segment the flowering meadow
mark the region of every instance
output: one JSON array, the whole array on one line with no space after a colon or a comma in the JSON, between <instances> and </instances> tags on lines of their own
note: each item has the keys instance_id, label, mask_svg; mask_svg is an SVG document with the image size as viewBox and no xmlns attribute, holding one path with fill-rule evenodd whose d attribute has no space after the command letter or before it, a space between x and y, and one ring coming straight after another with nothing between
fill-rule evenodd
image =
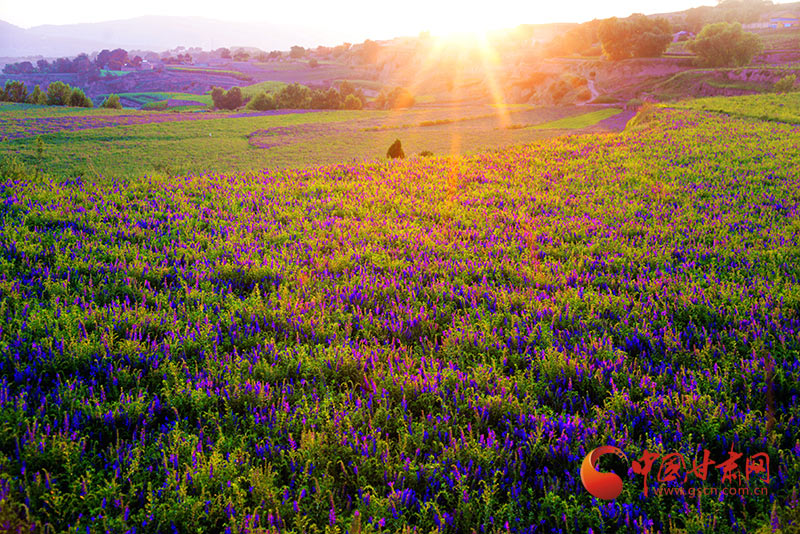
<instances>
[{"instance_id":1,"label":"flowering meadow","mask_svg":"<svg viewBox=\"0 0 800 534\"><path fill-rule=\"evenodd\" d=\"M800 126L666 108L650 114L625 133L567 137L464 158L427 158L286 170L96 179L5 171L0 188L0 519L10 525L76 532L498 532L769 532L797 518L800 471L800 247ZM655 470L645 497L642 477L622 468L623 493L613 501L595 500L580 483L579 468L586 453L602 445L616 445L633 461L645 452L680 453L691 463L706 450L719 463L731 452L770 455L768 491L755 495L655 495ZM721 486L720 470L712 467L707 481L687 485Z\"/></svg>"}]
</instances>

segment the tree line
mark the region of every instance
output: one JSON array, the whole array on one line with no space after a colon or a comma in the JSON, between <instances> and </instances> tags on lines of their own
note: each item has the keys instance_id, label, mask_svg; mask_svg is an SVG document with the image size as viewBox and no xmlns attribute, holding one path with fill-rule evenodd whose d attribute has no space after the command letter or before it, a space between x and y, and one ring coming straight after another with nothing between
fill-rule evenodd
<instances>
[{"instance_id":1,"label":"tree line","mask_svg":"<svg viewBox=\"0 0 800 534\"><path fill-rule=\"evenodd\" d=\"M546 56L569 55L575 54L590 56L602 54L608 59L614 61L633 58L660 57L665 53L673 39L673 26L666 18L648 17L642 14L635 14L625 18L612 18L587 22L572 28L562 36L544 46L543 52ZM746 65L764 49L761 40L756 34L743 31L739 21L720 21L704 25L698 34L687 43L687 48L696 55L698 64L713 67ZM761 5L760 0L727 0L720 5L734 4L747 13L751 13L754 5ZM722 10L723 13L737 12L730 6Z\"/></svg>"},{"instance_id":2,"label":"tree line","mask_svg":"<svg viewBox=\"0 0 800 534\"><path fill-rule=\"evenodd\" d=\"M87 53L82 53L71 59L64 57L50 61L43 59L36 61L35 65L29 61L6 64L2 71L7 74L36 74L67 73L81 74L94 72L98 74L101 69L120 70L126 65L139 66L144 60L138 55L131 58L126 50L118 48L113 50L104 49L92 60Z\"/></svg>"},{"instance_id":3,"label":"tree line","mask_svg":"<svg viewBox=\"0 0 800 534\"><path fill-rule=\"evenodd\" d=\"M313 89L298 83L291 84L274 93L264 92L258 94L246 102L240 87L234 87L226 91L218 87L212 88L211 95L215 109L235 110L246 104L247 109L262 111L280 109L349 109L353 110L362 109L366 101L365 97L362 91L356 88L349 82L345 81L340 84L338 90L332 87L326 90L318 89Z\"/></svg>"},{"instance_id":4,"label":"tree line","mask_svg":"<svg viewBox=\"0 0 800 534\"><path fill-rule=\"evenodd\" d=\"M92 108L94 104L81 88L71 86L61 81L56 81L49 84L46 91L42 90L39 85L35 85L33 90L29 93L24 82L8 80L0 92L0 102L24 103L38 105ZM101 103L100 107L116 109L123 109L118 95L112 94Z\"/></svg>"}]
</instances>

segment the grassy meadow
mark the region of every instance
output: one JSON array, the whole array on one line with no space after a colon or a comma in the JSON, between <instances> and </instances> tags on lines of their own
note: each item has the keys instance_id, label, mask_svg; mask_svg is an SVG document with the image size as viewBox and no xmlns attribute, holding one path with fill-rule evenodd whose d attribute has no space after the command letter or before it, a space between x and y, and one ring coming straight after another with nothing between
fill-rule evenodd
<instances>
[{"instance_id":1,"label":"grassy meadow","mask_svg":"<svg viewBox=\"0 0 800 534\"><path fill-rule=\"evenodd\" d=\"M65 131L34 137L0 142L0 474L0 521L11 528L63 532L521 533L548 532L792 532L800 473L800 224L799 125L800 99L795 95L702 100L646 109L623 132L602 133L602 120L617 117L616 108L515 109L506 125L478 109L469 121L425 112L343 111L169 122ZM615 501L597 500L583 488L578 469L587 452L604 444L622 448L631 462L648 451L682 454L690 467L705 450L719 464L732 452L770 456L770 479L753 475L751 495L707 494L698 489L722 484L716 464L705 482L689 477L686 493L654 494L675 483L622 470L624 489ZM5 128L27 116L48 121L46 110L2 107ZM400 137L408 155L431 149L433 157L386 161L385 149Z\"/></svg>"},{"instance_id":2,"label":"grassy meadow","mask_svg":"<svg viewBox=\"0 0 800 534\"><path fill-rule=\"evenodd\" d=\"M463 108L437 108L400 111L328 111L292 113L270 116L244 113L208 114L214 119L204 120L204 114L176 114L170 122L147 123L147 117L160 118L164 116L145 111L73 110L74 120L95 115L141 118L141 123L76 130L70 129L38 136L21 137L0 145L0 154L14 154L27 163L45 171L64 174L91 174L108 177L123 177L160 171L176 173L284 168L366 160L383 159L390 144L399 137L409 156L426 151L439 155L463 154L528 142L595 125L619 112L615 109L590 110L584 107L549 108L518 107L510 109L505 117L492 107L475 106ZM18 109L8 106L10 113L0 120L10 132L23 132L41 123L31 122L30 117L48 121L48 108ZM67 120L62 110L56 110L52 117Z\"/></svg>"}]
</instances>

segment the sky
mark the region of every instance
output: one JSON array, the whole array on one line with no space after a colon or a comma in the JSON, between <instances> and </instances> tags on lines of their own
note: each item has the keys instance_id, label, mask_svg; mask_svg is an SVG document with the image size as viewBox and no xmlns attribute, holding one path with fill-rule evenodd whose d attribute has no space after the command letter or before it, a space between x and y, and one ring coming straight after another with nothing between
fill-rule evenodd
<instances>
[{"instance_id":1,"label":"sky","mask_svg":"<svg viewBox=\"0 0 800 534\"><path fill-rule=\"evenodd\" d=\"M353 34L354 41L363 35L378 38L417 34L421 31L429 31L435 35L509 28L517 25L556 22L578 22L612 16L623 17L635 12L654 13L677 11L704 4L715 4L717 0L656 0L644 2L633 0L604 1L566 0L533 1L507 0L461 1L441 0L319 0L246 2L239 0L216 1L198 0L137 0L125 2L102 0L55 1L51 0L24 1L14 0L0 0L0 20L25 28L43 24L66 24L124 19L145 15L192 15L231 21L256 22L325 28L335 27L338 33Z\"/></svg>"}]
</instances>

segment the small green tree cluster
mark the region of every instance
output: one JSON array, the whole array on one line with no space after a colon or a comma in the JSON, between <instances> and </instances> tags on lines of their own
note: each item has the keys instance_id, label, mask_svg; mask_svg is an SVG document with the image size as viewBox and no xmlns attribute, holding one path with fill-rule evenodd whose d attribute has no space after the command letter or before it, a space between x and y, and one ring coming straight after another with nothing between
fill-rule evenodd
<instances>
[{"instance_id":1,"label":"small green tree cluster","mask_svg":"<svg viewBox=\"0 0 800 534\"><path fill-rule=\"evenodd\" d=\"M249 101L246 107L250 110L267 111L277 109L277 104L273 95L267 92L263 92L258 94Z\"/></svg>"},{"instance_id":2,"label":"small green tree cluster","mask_svg":"<svg viewBox=\"0 0 800 534\"><path fill-rule=\"evenodd\" d=\"M57 81L49 84L46 95L46 101L47 105L56 106L62 106L85 107L89 108L93 107L92 101L87 96L81 88L74 88L61 81Z\"/></svg>"},{"instance_id":3,"label":"small green tree cluster","mask_svg":"<svg viewBox=\"0 0 800 534\"><path fill-rule=\"evenodd\" d=\"M111 94L103 101L100 107L108 109L122 109L123 107L120 101L119 96L115 94Z\"/></svg>"},{"instance_id":4,"label":"small green tree cluster","mask_svg":"<svg viewBox=\"0 0 800 534\"><path fill-rule=\"evenodd\" d=\"M213 104L216 109L235 110L243 105L243 100L241 88L237 87L234 87L226 91L218 87L214 87L211 92Z\"/></svg>"},{"instance_id":5,"label":"small green tree cluster","mask_svg":"<svg viewBox=\"0 0 800 534\"><path fill-rule=\"evenodd\" d=\"M72 107L81 107L90 108L94 106L90 98L86 95L82 89L78 88L72 88L70 93L68 105Z\"/></svg>"},{"instance_id":6,"label":"small green tree cluster","mask_svg":"<svg viewBox=\"0 0 800 534\"><path fill-rule=\"evenodd\" d=\"M12 81L10 80L6 82L4 89L0 89L0 101L20 103L24 103L27 101L28 95L24 82L18 81Z\"/></svg>"},{"instance_id":7,"label":"small green tree cluster","mask_svg":"<svg viewBox=\"0 0 800 534\"><path fill-rule=\"evenodd\" d=\"M640 14L635 14L625 19L621 19L614 17L602 21L599 26L598 32L603 52L609 59L614 60L643 57L657 57L662 55L671 41L672 37L670 23L664 18L650 18Z\"/></svg>"},{"instance_id":8,"label":"small green tree cluster","mask_svg":"<svg viewBox=\"0 0 800 534\"><path fill-rule=\"evenodd\" d=\"M362 92L352 86L349 82L345 81L340 86L338 90L332 87L326 90L313 89L297 83L287 85L275 95L275 101L277 108L286 109L363 109L365 98Z\"/></svg>"},{"instance_id":9,"label":"small green tree cluster","mask_svg":"<svg viewBox=\"0 0 800 534\"><path fill-rule=\"evenodd\" d=\"M376 104L379 108L388 109L396 109L413 107L416 103L415 98L406 88L400 87L395 87L394 89L387 91L383 89L376 99Z\"/></svg>"},{"instance_id":10,"label":"small green tree cluster","mask_svg":"<svg viewBox=\"0 0 800 534\"><path fill-rule=\"evenodd\" d=\"M753 58L763 50L763 42L758 35L743 31L740 23L717 22L705 26L695 39L688 43L688 48L697 55L698 63L708 67L743 66L749 64Z\"/></svg>"}]
</instances>

